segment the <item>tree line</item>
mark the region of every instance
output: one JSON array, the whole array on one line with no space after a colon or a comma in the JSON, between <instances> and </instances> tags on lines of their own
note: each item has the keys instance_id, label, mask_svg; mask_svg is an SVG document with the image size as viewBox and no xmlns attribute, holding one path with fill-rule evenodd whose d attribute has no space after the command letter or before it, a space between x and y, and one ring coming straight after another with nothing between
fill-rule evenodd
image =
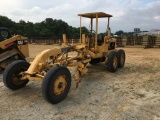
<instances>
[{"instance_id":1,"label":"tree line","mask_svg":"<svg viewBox=\"0 0 160 120\"><path fill-rule=\"evenodd\" d=\"M18 34L29 37L62 37L62 34L67 34L67 37L79 37L79 28L74 27L70 26L65 22L60 19L61 20L54 19L54 20L51 18L47 18L43 21L38 23L26 22L23 20L18 21L20 22L15 22L8 18L9 17L4 16L0 16L0 27L4 27L8 28L11 32L11 34ZM82 27L82 33L87 34L88 34L88 29L86 27Z\"/></svg>"},{"instance_id":2,"label":"tree line","mask_svg":"<svg viewBox=\"0 0 160 120\"><path fill-rule=\"evenodd\" d=\"M35 23L31 22L30 21L26 22L23 20L18 21L20 22L15 22L8 18L9 17L4 16L0 16L0 27L4 27L8 28L11 32L11 34L19 34L28 37L52 37L57 38L62 37L62 34L67 34L67 37L75 37L75 38L79 37L79 28L73 27L69 25L65 22L60 19L59 20L50 18L46 18L44 21ZM126 33L128 32L124 32L121 30L118 31L114 34L119 36L124 35L131 35L133 34L132 32ZM82 33L87 35L88 33L89 35L89 30L85 27L82 27ZM105 33L100 33L100 35L105 35ZM114 35L113 33L110 35Z\"/></svg>"}]
</instances>

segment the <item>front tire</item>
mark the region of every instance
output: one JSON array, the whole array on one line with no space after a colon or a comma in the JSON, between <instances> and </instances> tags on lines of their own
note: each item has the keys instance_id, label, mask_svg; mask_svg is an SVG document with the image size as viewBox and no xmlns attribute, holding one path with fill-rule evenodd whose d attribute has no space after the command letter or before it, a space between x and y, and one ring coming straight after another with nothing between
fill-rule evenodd
<instances>
[{"instance_id":1,"label":"front tire","mask_svg":"<svg viewBox=\"0 0 160 120\"><path fill-rule=\"evenodd\" d=\"M56 66L56 67L50 69L45 76L43 81L42 84L42 93L44 98L50 103L55 104L60 102L65 99L70 89L71 85L71 75L69 70L65 67L60 66Z\"/></svg>"},{"instance_id":2,"label":"front tire","mask_svg":"<svg viewBox=\"0 0 160 120\"><path fill-rule=\"evenodd\" d=\"M23 76L19 73L26 71L29 67L30 66L28 62L22 60L18 60L13 62L9 65L8 65L4 72L3 77L3 81L5 86L10 89L15 90L19 89L25 86L29 81L30 80L20 80L20 76L21 77Z\"/></svg>"}]
</instances>

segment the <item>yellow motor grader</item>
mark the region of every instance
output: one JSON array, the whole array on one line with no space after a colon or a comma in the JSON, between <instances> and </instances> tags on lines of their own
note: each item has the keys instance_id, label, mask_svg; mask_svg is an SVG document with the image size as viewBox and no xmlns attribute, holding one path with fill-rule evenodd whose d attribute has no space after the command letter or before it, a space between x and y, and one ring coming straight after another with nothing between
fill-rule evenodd
<instances>
[{"instance_id":1,"label":"yellow motor grader","mask_svg":"<svg viewBox=\"0 0 160 120\"><path fill-rule=\"evenodd\" d=\"M16 60L26 60L25 58L29 56L29 51L27 41L28 38L26 37L24 37L20 35L11 36L11 35L10 31L6 28L4 27L0 27L0 66L1 70L5 69L10 63Z\"/></svg>"},{"instance_id":2,"label":"yellow motor grader","mask_svg":"<svg viewBox=\"0 0 160 120\"><path fill-rule=\"evenodd\" d=\"M112 72L116 72L118 68L123 68L125 61L125 54L124 50L120 49L120 50L115 49L116 44L115 43L115 39L110 37L109 20L112 15L101 12L93 12L95 13L78 14L80 17L80 44L69 44L67 41L66 36L67 35L63 34L63 42L61 47L57 48L47 49L38 54L35 58L30 64L22 60L16 61L9 65L5 70L3 78L3 82L7 88L14 90L24 87L30 80L38 81L42 81L42 91L43 97L50 103L55 104L65 99L70 89L72 77L68 67L76 67L75 73L74 73L73 77L78 85L80 81L82 76L88 71L87 67L87 63L94 64L101 62L104 62L107 67L108 71ZM98 37L98 18L108 18L107 33L104 37ZM90 18L91 22L91 28L88 35L83 34L81 29L82 25L81 22L83 17ZM93 29L93 18L96 22L96 26L95 31ZM73 51L75 54L70 55Z\"/></svg>"}]
</instances>

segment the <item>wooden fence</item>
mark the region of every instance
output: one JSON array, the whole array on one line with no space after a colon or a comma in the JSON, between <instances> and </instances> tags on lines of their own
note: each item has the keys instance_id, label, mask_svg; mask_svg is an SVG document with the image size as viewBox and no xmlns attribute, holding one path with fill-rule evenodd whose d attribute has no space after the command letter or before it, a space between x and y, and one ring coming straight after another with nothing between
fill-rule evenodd
<instances>
[{"instance_id":1,"label":"wooden fence","mask_svg":"<svg viewBox=\"0 0 160 120\"><path fill-rule=\"evenodd\" d=\"M35 37L37 38L29 38L28 42L31 44L44 44L48 45L57 44L62 44L63 39L61 38L46 38L48 37L41 38L43 37L39 38ZM79 41L79 39L77 38L67 38L67 41L70 43L78 43Z\"/></svg>"},{"instance_id":2,"label":"wooden fence","mask_svg":"<svg viewBox=\"0 0 160 120\"><path fill-rule=\"evenodd\" d=\"M116 38L116 45L119 47L131 46L138 45L143 46L147 48L155 47L156 46L160 47L160 36L153 36L149 35L151 36L129 36L125 37L127 36L121 37L113 37ZM43 37L39 38L38 37L34 38L29 38L28 42L31 44L41 44L48 45L57 44L61 45L63 41L63 39L61 38L46 38L48 37L41 38ZM70 43L79 43L80 41L80 39L78 38L67 38L67 41Z\"/></svg>"},{"instance_id":3,"label":"wooden fence","mask_svg":"<svg viewBox=\"0 0 160 120\"><path fill-rule=\"evenodd\" d=\"M148 35L150 36L129 36L125 37L127 36L121 37L116 37L117 42L116 42L118 47L131 46L137 45L144 46L146 48L156 47L160 47L160 36L154 36Z\"/></svg>"}]
</instances>

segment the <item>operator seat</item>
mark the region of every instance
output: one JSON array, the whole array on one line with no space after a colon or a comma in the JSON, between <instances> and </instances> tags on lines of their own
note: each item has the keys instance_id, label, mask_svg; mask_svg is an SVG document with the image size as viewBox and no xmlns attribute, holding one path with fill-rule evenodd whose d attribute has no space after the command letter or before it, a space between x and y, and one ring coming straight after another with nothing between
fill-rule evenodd
<instances>
[{"instance_id":1,"label":"operator seat","mask_svg":"<svg viewBox=\"0 0 160 120\"><path fill-rule=\"evenodd\" d=\"M104 36L100 35L99 35L97 39L97 45L102 45L104 41Z\"/></svg>"},{"instance_id":2,"label":"operator seat","mask_svg":"<svg viewBox=\"0 0 160 120\"><path fill-rule=\"evenodd\" d=\"M0 42L5 41L3 40L7 39L11 37L11 33L10 32L7 28L3 27L0 27Z\"/></svg>"}]
</instances>

